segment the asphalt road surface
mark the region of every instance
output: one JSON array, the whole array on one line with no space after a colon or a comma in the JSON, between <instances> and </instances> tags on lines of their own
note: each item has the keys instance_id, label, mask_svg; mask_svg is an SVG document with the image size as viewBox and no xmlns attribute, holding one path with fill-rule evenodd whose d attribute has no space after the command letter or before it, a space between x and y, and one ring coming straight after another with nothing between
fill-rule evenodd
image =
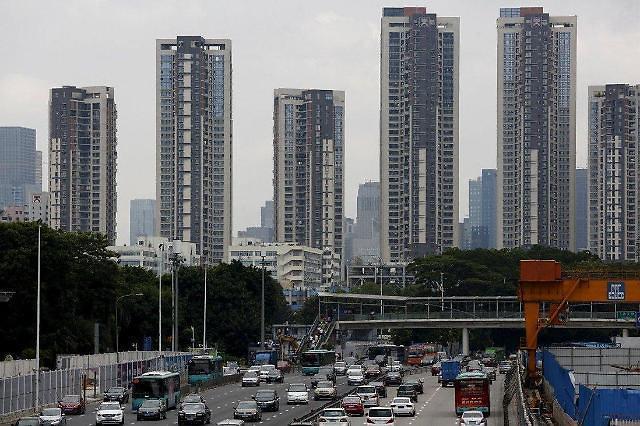
<instances>
[{"instance_id":1,"label":"asphalt road surface","mask_svg":"<svg viewBox=\"0 0 640 426\"><path fill-rule=\"evenodd\" d=\"M286 375L284 384L263 384L259 387L242 387L237 383L202 392L212 413L211 423L214 425L219 421L233 417L234 406L240 401L250 400L258 389L275 389L280 397L280 412L264 412L262 421L256 424L269 424L277 426L285 426L296 418L326 403L326 401L315 401L311 398L308 405L286 405L286 389L289 383L310 383L310 378L297 374ZM413 376L424 378L424 394L420 395L416 408L416 417L397 418L396 425L401 426L411 425L450 426L457 424L454 412L454 391L452 387L442 388L437 382L437 378L427 373ZM502 412L503 376L499 375L491 388L491 397L492 411L488 425L503 425ZM90 404L85 415L67 416L68 426L94 426L96 404ZM144 421L145 426L177 426L177 410L169 410L166 420L156 421ZM125 425L140 425L128 404L125 413ZM346 386L346 377L338 377L338 393L342 394L352 387ZM382 400L381 405L388 405L396 393L395 387L388 387L388 398ZM351 417L352 426L365 424L365 417Z\"/></svg>"}]
</instances>

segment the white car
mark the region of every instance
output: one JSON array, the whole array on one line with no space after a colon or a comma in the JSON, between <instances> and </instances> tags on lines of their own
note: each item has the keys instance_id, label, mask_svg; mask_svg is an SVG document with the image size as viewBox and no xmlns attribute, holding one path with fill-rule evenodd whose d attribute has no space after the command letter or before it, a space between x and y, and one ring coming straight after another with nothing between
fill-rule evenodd
<instances>
[{"instance_id":1,"label":"white car","mask_svg":"<svg viewBox=\"0 0 640 426\"><path fill-rule=\"evenodd\" d=\"M266 365L262 365L258 373L261 381L266 382L269 376L270 371L275 370L276 370L276 366L275 365L265 364Z\"/></svg>"},{"instance_id":2,"label":"white car","mask_svg":"<svg viewBox=\"0 0 640 426\"><path fill-rule=\"evenodd\" d=\"M340 408L329 408L323 410L320 414L318 418L318 422L323 424L330 423L337 423L344 426L351 426L351 422L347 414L344 409Z\"/></svg>"},{"instance_id":3,"label":"white car","mask_svg":"<svg viewBox=\"0 0 640 426\"><path fill-rule=\"evenodd\" d=\"M55 407L57 408L47 408L43 409L39 416L41 424L49 426L59 426L63 425L66 426L67 422L64 414L61 408Z\"/></svg>"},{"instance_id":4,"label":"white car","mask_svg":"<svg viewBox=\"0 0 640 426\"><path fill-rule=\"evenodd\" d=\"M336 375L346 375L347 369L348 369L346 363L343 361L339 361L334 363L334 371Z\"/></svg>"},{"instance_id":5,"label":"white car","mask_svg":"<svg viewBox=\"0 0 640 426\"><path fill-rule=\"evenodd\" d=\"M414 405L408 397L395 397L392 401L390 405L393 411L396 416L407 415L412 417L416 414Z\"/></svg>"},{"instance_id":6,"label":"white car","mask_svg":"<svg viewBox=\"0 0 640 426\"><path fill-rule=\"evenodd\" d=\"M395 416L392 408L388 407L373 407L368 410L366 421L366 424L383 424L389 426L395 426Z\"/></svg>"},{"instance_id":7,"label":"white car","mask_svg":"<svg viewBox=\"0 0 640 426\"><path fill-rule=\"evenodd\" d=\"M296 403L309 404L309 394L307 386L303 383L293 383L288 386L287 391L287 404L292 404Z\"/></svg>"},{"instance_id":8,"label":"white car","mask_svg":"<svg viewBox=\"0 0 640 426\"><path fill-rule=\"evenodd\" d=\"M359 372L358 371L363 373L364 371L363 366L358 364L354 364L350 366L349 366L346 373L348 375L351 373L355 372Z\"/></svg>"},{"instance_id":9,"label":"white car","mask_svg":"<svg viewBox=\"0 0 640 426\"><path fill-rule=\"evenodd\" d=\"M260 378L257 372L255 371L247 371L242 378L241 382L241 386L243 387L248 386L259 386L260 384Z\"/></svg>"},{"instance_id":10,"label":"white car","mask_svg":"<svg viewBox=\"0 0 640 426\"><path fill-rule=\"evenodd\" d=\"M470 410L463 413L460 419L459 425L470 426L468 425L477 426L486 426L487 422L484 415L481 411Z\"/></svg>"},{"instance_id":11,"label":"white car","mask_svg":"<svg viewBox=\"0 0 640 426\"><path fill-rule=\"evenodd\" d=\"M362 385L357 387L356 391L356 395L357 395L361 398L364 407L370 406L378 406L379 402L379 396L376 390L375 386L369 385Z\"/></svg>"},{"instance_id":12,"label":"white car","mask_svg":"<svg viewBox=\"0 0 640 426\"><path fill-rule=\"evenodd\" d=\"M357 385L361 385L365 383L365 379L364 374L362 370L351 370L351 371L347 373L347 384L350 386Z\"/></svg>"},{"instance_id":13,"label":"white car","mask_svg":"<svg viewBox=\"0 0 640 426\"><path fill-rule=\"evenodd\" d=\"M261 371L262 366L260 365L254 365L250 367L249 368L247 371L254 371L258 373L259 373L260 369Z\"/></svg>"},{"instance_id":14,"label":"white car","mask_svg":"<svg viewBox=\"0 0 640 426\"><path fill-rule=\"evenodd\" d=\"M118 402L102 402L96 412L96 425L113 424L117 424L124 425L124 411Z\"/></svg>"}]
</instances>

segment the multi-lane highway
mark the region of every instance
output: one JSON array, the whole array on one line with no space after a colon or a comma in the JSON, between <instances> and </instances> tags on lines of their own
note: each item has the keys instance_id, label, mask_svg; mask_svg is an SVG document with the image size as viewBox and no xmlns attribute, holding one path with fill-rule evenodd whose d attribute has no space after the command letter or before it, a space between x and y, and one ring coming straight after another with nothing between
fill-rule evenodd
<instances>
[{"instance_id":1,"label":"multi-lane highway","mask_svg":"<svg viewBox=\"0 0 640 426\"><path fill-rule=\"evenodd\" d=\"M244 388L237 384L232 384L202 392L212 412L212 425L226 418L232 418L234 407L239 401L250 400L257 390L266 388L275 389L279 394L281 401L279 412L264 412L261 424L266 423L279 426L284 426L313 409L322 406L326 401L315 401L311 399L309 405L286 405L286 389L289 383L310 383L310 378L292 374L286 375L284 384L262 384L259 388L249 387ZM420 395L416 408L417 414L415 418L400 418L395 423L400 426L410 425L451 426L456 424L456 418L453 412L453 388L442 388L430 374L422 374L413 377L420 377L424 379L424 394ZM491 388L492 415L489 419L489 425L502 425L502 412L503 376L499 376ZM95 410L97 403L88 407L86 414L77 416L67 416L68 426L95 426ZM149 426L173 426L177 424L177 410L170 410L166 420L158 421L144 421ZM128 405L125 416L125 424L141 426ZM344 377L338 377L338 393L345 393L349 388ZM387 405L395 395L395 387L388 387L388 398L382 400L382 405ZM365 423L365 419L361 417L351 417L352 425L361 425Z\"/></svg>"}]
</instances>

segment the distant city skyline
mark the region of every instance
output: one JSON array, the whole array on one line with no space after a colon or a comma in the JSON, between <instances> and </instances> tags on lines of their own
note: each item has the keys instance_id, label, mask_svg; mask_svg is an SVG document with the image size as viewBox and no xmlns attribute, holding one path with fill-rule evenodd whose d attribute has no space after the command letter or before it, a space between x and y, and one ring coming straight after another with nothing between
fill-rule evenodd
<instances>
[{"instance_id":1,"label":"distant city skyline","mask_svg":"<svg viewBox=\"0 0 640 426\"><path fill-rule=\"evenodd\" d=\"M333 87L345 91L351 112L346 121L346 134L351 143L345 149L345 216L355 217L357 185L368 180L378 180L378 163L379 26L382 7L423 5L417 2L365 1L344 2L331 0L310 7L291 0L280 4L206 3L197 7L169 1L120 2L115 9L101 3L54 4L50 3L15 2L3 7L4 21L0 34L15 42L0 46L0 54L15 60L5 62L0 73L0 125L32 127L38 131L37 149L46 151L48 89L66 84L109 84L118 92L118 183L118 204L126 207L132 198L154 198L155 178L153 157L155 126L154 105L155 101L153 43L158 38L187 34L231 38L236 48L234 55L234 232L259 223L259 207L271 192L271 155L272 107L270 97L274 87ZM463 0L452 2L434 0L426 5L429 11L442 16L461 16L460 125L460 218L467 214L467 180L479 175L481 169L496 167L495 121L496 45L495 23L500 7L524 6L523 2ZM577 166L587 165L587 85L634 82L640 63L640 47L627 41L640 38L640 31L634 20L640 13L638 1L618 1L615 8L603 8L601 1L535 1L554 15L576 15L581 29L578 34L577 123ZM51 24L71 22L76 15L88 18L74 21L74 32L103 28L90 40L75 40L84 49L86 60L78 62L74 48L60 49L73 39L67 25ZM128 208L118 211L118 241L128 241ZM38 55L29 54L35 44L43 47ZM624 46L625 54L621 56L618 49L609 46ZM274 19L280 19L278 31L274 31ZM256 62L260 64L260 78L256 78ZM265 46L281 46L265 50Z\"/></svg>"}]
</instances>

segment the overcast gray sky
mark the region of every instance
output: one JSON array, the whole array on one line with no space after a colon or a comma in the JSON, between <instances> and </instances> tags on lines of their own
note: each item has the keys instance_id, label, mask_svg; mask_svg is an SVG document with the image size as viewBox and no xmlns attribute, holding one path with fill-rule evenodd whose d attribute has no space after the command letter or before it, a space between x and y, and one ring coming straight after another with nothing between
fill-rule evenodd
<instances>
[{"instance_id":1,"label":"overcast gray sky","mask_svg":"<svg viewBox=\"0 0 640 426\"><path fill-rule=\"evenodd\" d=\"M578 166L586 166L586 100L588 84L640 83L640 0L563 0L523 3L512 1L476 0L416 1L408 2L368 0L276 1L211 0L207 1L123 0L119 1L93 0L54 1L0 0L0 125L16 125L37 128L38 148L47 151L47 105L49 88L65 85L106 85L115 87L118 116L118 242L129 242L129 201L133 198L155 198L155 39L183 35L201 35L208 38L231 38L233 43L234 189L233 232L259 223L259 207L272 196L272 96L274 87L292 87L346 90L346 215L355 216L358 183L378 179L379 135L379 34L381 10L385 6L426 6L428 10L442 16L459 16L461 21L460 120L460 215L468 213L467 180L480 174L482 168L496 167L496 20L500 7L543 5L551 15L578 15L578 47L577 138Z\"/></svg>"}]
</instances>

